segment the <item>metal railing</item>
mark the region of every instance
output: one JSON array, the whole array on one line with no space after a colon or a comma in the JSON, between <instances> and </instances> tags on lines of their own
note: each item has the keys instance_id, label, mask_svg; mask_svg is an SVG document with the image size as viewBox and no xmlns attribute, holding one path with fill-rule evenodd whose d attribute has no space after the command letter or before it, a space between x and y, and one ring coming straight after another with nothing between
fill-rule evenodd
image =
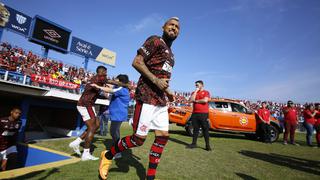
<instances>
[{"instance_id":1,"label":"metal railing","mask_svg":"<svg viewBox=\"0 0 320 180\"><path fill-rule=\"evenodd\" d=\"M27 85L31 85L31 80L30 76L28 76L18 72L9 71L1 69L0 70L0 79L6 81L15 82L19 84Z\"/></svg>"}]
</instances>

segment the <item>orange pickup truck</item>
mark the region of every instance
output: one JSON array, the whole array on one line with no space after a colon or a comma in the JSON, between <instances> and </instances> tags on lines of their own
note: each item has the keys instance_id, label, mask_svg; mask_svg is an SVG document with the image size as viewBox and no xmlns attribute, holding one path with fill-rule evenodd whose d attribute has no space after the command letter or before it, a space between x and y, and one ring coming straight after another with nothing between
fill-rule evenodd
<instances>
[{"instance_id":1,"label":"orange pickup truck","mask_svg":"<svg viewBox=\"0 0 320 180\"><path fill-rule=\"evenodd\" d=\"M245 134L245 136L251 139L256 139L261 132L258 131L257 124L257 120L259 117L257 114L240 103L236 101L227 99L211 99L209 102L209 120L210 130ZM169 117L170 123L175 123L180 126L184 126L188 134L191 135L193 134L193 128L190 119L192 112L192 107L186 106L179 107L169 107ZM271 116L271 141L274 142L279 138L279 134L283 131L277 119ZM199 135L202 136L201 129Z\"/></svg>"}]
</instances>

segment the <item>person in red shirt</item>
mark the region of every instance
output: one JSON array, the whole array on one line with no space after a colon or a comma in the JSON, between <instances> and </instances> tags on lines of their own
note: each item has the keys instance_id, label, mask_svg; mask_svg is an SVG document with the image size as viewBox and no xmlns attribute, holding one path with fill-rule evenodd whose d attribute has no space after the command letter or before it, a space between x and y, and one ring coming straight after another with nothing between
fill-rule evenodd
<instances>
[{"instance_id":1,"label":"person in red shirt","mask_svg":"<svg viewBox=\"0 0 320 180\"><path fill-rule=\"evenodd\" d=\"M314 124L316 131L316 137L317 145L320 149L320 103L316 103L315 105L315 109L317 112L317 113L315 117L315 126Z\"/></svg>"},{"instance_id":2,"label":"person in red shirt","mask_svg":"<svg viewBox=\"0 0 320 180\"><path fill-rule=\"evenodd\" d=\"M190 100L193 104L193 112L190 119L191 119L194 130L193 131L193 138L192 143L187 146L187 148L196 148L197 146L197 139L199 134L199 130L201 126L203 132L206 145L206 146L205 150L210 151L212 150L210 146L209 139L209 125L208 120L209 106L208 102L210 98L210 94L208 91L204 90L204 85L203 81L200 80L195 82L196 89L192 94L190 98Z\"/></svg>"},{"instance_id":3,"label":"person in red shirt","mask_svg":"<svg viewBox=\"0 0 320 180\"><path fill-rule=\"evenodd\" d=\"M313 104L309 104L303 112L304 122L303 124L307 131L306 138L307 145L312 147L312 135L314 131L315 119L315 117L317 113Z\"/></svg>"},{"instance_id":4,"label":"person in red shirt","mask_svg":"<svg viewBox=\"0 0 320 180\"><path fill-rule=\"evenodd\" d=\"M262 107L257 112L260 119L257 121L259 129L261 133L261 137L262 141L267 143L271 143L271 135L270 118L270 112L267 108L267 104L265 101L261 103Z\"/></svg>"},{"instance_id":5,"label":"person in red shirt","mask_svg":"<svg viewBox=\"0 0 320 180\"><path fill-rule=\"evenodd\" d=\"M290 143L294 145L298 145L299 144L295 143L295 131L297 127L298 121L298 113L295 107L294 108L294 104L290 99L287 103L287 107L284 107L283 111L284 115L284 119L285 131L283 140L283 144L286 145L287 145L287 143L289 132L290 134Z\"/></svg>"}]
</instances>

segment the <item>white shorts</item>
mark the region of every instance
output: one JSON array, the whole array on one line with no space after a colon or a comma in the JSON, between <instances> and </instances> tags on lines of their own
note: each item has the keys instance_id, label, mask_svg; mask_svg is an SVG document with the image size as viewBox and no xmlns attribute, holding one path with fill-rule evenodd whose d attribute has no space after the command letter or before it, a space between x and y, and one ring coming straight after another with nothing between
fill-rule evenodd
<instances>
[{"instance_id":1,"label":"white shorts","mask_svg":"<svg viewBox=\"0 0 320 180\"><path fill-rule=\"evenodd\" d=\"M12 146L7 149L0 152L0 160L7 160L7 156L12 153L17 153L17 149L16 146Z\"/></svg>"},{"instance_id":2,"label":"white shorts","mask_svg":"<svg viewBox=\"0 0 320 180\"><path fill-rule=\"evenodd\" d=\"M137 102L135 109L133 120L133 128L136 134L137 134L141 136L145 136L148 134L149 130L155 130L168 131L169 129L169 117L168 110L167 106L157 106L143 103Z\"/></svg>"},{"instance_id":3,"label":"white shorts","mask_svg":"<svg viewBox=\"0 0 320 180\"><path fill-rule=\"evenodd\" d=\"M93 106L87 107L81 106L77 106L77 109L80 114L82 117L83 121L88 121L86 120L94 119L96 118L96 114L95 109Z\"/></svg>"}]
</instances>

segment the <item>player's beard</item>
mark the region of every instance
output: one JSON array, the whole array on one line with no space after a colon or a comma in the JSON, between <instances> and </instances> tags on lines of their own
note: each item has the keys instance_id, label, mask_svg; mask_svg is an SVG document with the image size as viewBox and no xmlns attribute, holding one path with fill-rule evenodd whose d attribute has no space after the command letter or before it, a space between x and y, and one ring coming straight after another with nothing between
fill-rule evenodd
<instances>
[{"instance_id":1,"label":"player's beard","mask_svg":"<svg viewBox=\"0 0 320 180\"><path fill-rule=\"evenodd\" d=\"M163 34L163 38L171 43L178 37L176 36L173 37L171 36L166 32L164 30Z\"/></svg>"}]
</instances>

